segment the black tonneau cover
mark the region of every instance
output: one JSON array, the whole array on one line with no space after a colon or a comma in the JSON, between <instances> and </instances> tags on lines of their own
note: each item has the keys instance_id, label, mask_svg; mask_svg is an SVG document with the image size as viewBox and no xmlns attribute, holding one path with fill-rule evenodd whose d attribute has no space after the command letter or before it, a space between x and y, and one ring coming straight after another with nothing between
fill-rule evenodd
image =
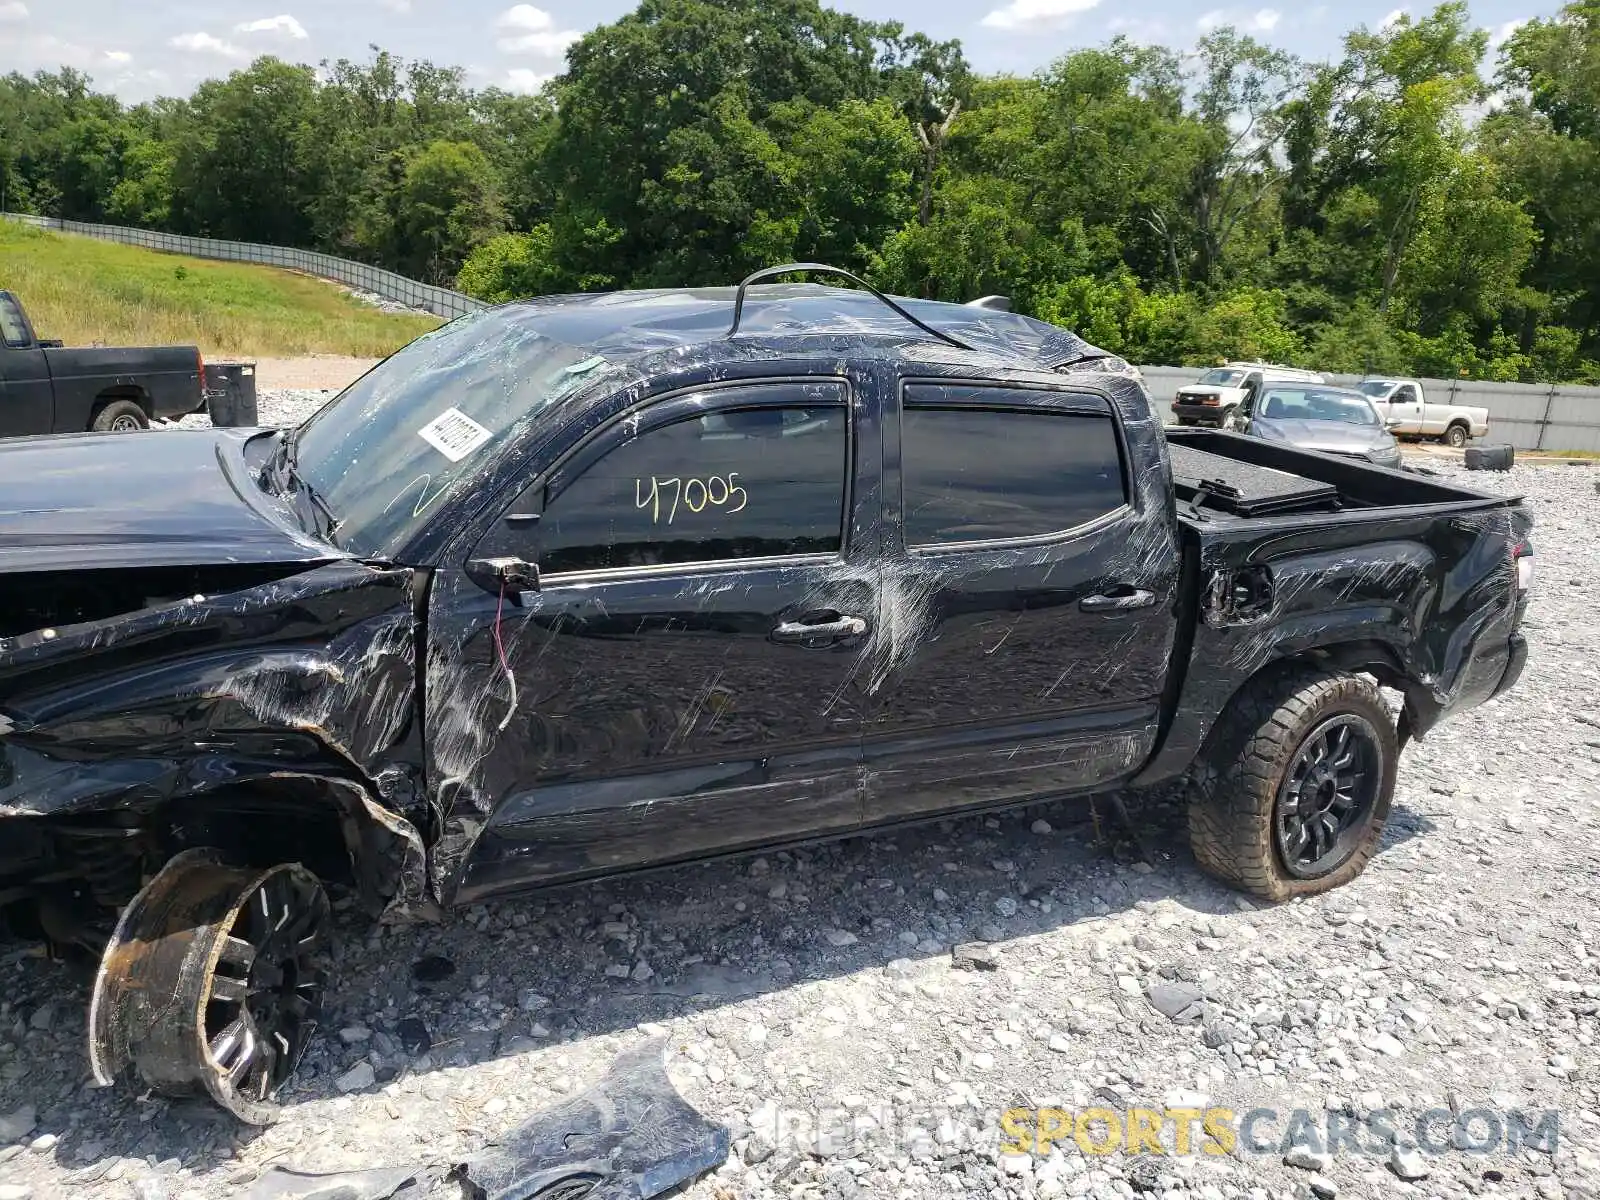
<instances>
[{"instance_id":1,"label":"black tonneau cover","mask_svg":"<svg viewBox=\"0 0 1600 1200\"><path fill-rule=\"evenodd\" d=\"M1173 477L1179 498L1240 516L1251 517L1337 508L1340 493L1333 484L1310 479L1284 470L1246 462L1185 445L1171 445L1170 452Z\"/></svg>"}]
</instances>

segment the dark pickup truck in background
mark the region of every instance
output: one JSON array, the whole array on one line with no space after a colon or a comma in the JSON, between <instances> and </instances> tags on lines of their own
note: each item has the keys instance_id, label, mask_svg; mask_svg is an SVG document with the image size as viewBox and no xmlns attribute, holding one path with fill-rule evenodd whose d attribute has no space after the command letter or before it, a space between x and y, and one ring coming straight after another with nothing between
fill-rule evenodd
<instances>
[{"instance_id":1,"label":"dark pickup truck in background","mask_svg":"<svg viewBox=\"0 0 1600 1200\"><path fill-rule=\"evenodd\" d=\"M100 955L89 1033L95 1075L205 1092L245 1120L263 1120L315 1024L328 880L353 884L372 911L406 915L520 889L967 812L1188 778L1193 852L1205 871L1271 901L1323 891L1355 877L1378 850L1405 740L1513 686L1526 660L1520 625L1532 576L1529 511L1518 501L1225 432L1164 431L1132 370L1063 330L1009 313L810 286L542 298L466 316L398 351L295 431L180 431L146 439L58 438L0 444L0 704L0 891L17 928ZM1398 720L1379 687L1400 693Z\"/></svg>"},{"instance_id":2,"label":"dark pickup truck in background","mask_svg":"<svg viewBox=\"0 0 1600 1200\"><path fill-rule=\"evenodd\" d=\"M126 432L147 428L153 420L175 420L206 409L203 360L197 347L110 348L98 347L65 348L59 341L39 339L19 299L10 291L0 291L0 437L93 431Z\"/></svg>"}]
</instances>

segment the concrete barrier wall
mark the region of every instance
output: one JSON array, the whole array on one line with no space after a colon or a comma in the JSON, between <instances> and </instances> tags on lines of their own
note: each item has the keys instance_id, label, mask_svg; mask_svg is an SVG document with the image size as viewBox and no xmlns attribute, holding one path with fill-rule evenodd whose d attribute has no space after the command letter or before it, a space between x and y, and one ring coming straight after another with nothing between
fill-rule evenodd
<instances>
[{"instance_id":1,"label":"concrete barrier wall","mask_svg":"<svg viewBox=\"0 0 1600 1200\"><path fill-rule=\"evenodd\" d=\"M1422 379L1428 401L1486 407L1489 412L1489 431L1485 442L1508 443L1520 449L1600 451L1600 388L1574 385L1519 384L1461 380ZM1170 419L1170 405L1179 387L1197 380L1205 368L1179 368L1163 366L1141 366L1142 373L1164 419ZM1325 373L1328 382L1352 387L1361 376Z\"/></svg>"}]
</instances>

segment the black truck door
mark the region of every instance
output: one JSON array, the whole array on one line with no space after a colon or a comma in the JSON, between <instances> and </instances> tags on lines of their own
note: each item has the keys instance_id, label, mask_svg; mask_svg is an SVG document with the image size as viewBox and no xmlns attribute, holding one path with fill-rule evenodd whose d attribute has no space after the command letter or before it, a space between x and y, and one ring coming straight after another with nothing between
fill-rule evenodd
<instances>
[{"instance_id":1,"label":"black truck door","mask_svg":"<svg viewBox=\"0 0 1600 1200\"><path fill-rule=\"evenodd\" d=\"M866 747L869 823L1101 787L1129 775L1146 760L1155 743L1161 694L1175 638L1179 554L1169 481L1132 471L1131 461L1159 462L1159 433L1149 421L1135 459L1114 410L1102 396L1046 386L1036 388L910 381L902 386L899 422L886 427L889 495L898 477L901 508L888 519L903 532L898 585L884 597L903 634L870 701Z\"/></svg>"},{"instance_id":2,"label":"black truck door","mask_svg":"<svg viewBox=\"0 0 1600 1200\"><path fill-rule=\"evenodd\" d=\"M0 292L0 437L51 433L54 427L53 390L45 352L37 346L30 327L18 303L10 294Z\"/></svg>"},{"instance_id":3,"label":"black truck door","mask_svg":"<svg viewBox=\"0 0 1600 1200\"><path fill-rule=\"evenodd\" d=\"M853 563L876 542L876 529L850 528L855 476L862 440L878 441L859 390L841 379L808 379L714 388L659 402L597 436L510 506L470 561L514 555L538 564L538 590L504 597L472 579L467 568L440 571L431 603L427 701L430 773L447 813L444 852L477 839L458 897L855 828L861 822L860 761L863 707L855 670L875 616L868 574ZM878 494L878 467L869 466L869 489Z\"/></svg>"}]
</instances>

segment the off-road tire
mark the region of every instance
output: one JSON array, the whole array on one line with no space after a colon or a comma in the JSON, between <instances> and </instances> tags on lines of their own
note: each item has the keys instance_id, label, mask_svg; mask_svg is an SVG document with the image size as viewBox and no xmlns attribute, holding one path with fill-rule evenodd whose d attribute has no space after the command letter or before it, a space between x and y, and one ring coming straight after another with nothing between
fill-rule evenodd
<instances>
[{"instance_id":1,"label":"off-road tire","mask_svg":"<svg viewBox=\"0 0 1600 1200\"><path fill-rule=\"evenodd\" d=\"M124 399L110 401L96 413L91 425L91 431L98 432L130 431L130 423L140 429L146 429L150 426L148 416L140 405L133 401Z\"/></svg>"},{"instance_id":2,"label":"off-road tire","mask_svg":"<svg viewBox=\"0 0 1600 1200\"><path fill-rule=\"evenodd\" d=\"M1390 808L1400 751L1395 725L1375 685L1364 677L1312 668L1300 668L1252 681L1231 703L1206 742L1190 788L1189 821L1191 847L1202 870L1231 886L1274 902L1333 890L1359 875L1377 851ZM1299 878L1287 871L1275 841L1274 826L1279 789L1302 744L1322 723L1345 712L1362 716L1377 734L1381 771L1378 787L1354 852L1337 868L1317 878Z\"/></svg>"}]
</instances>

